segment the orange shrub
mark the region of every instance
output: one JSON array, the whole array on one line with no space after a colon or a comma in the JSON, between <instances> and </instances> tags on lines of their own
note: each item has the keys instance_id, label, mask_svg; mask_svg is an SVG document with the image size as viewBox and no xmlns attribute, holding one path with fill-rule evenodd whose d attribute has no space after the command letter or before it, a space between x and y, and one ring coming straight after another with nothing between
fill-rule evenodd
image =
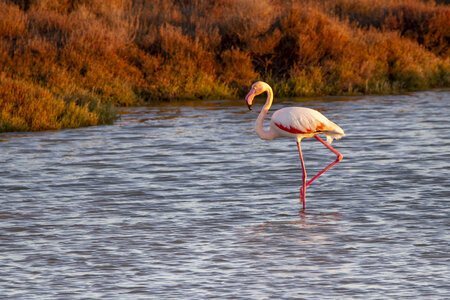
<instances>
[{"instance_id":1,"label":"orange shrub","mask_svg":"<svg viewBox=\"0 0 450 300\"><path fill-rule=\"evenodd\" d=\"M403 36L414 40L436 54L447 57L449 57L450 52L450 8L446 5L437 5L432 1L408 0L340 0L334 1L328 0L327 7L332 11L342 18L347 18L353 22L357 22L360 26L367 27L372 26L383 31L397 31Z\"/></svg>"},{"instance_id":2,"label":"orange shrub","mask_svg":"<svg viewBox=\"0 0 450 300\"><path fill-rule=\"evenodd\" d=\"M250 56L246 53L241 51L238 49L233 48L230 50L225 50L221 55L221 60L223 63L222 68L222 72L220 75L221 80L228 83L232 86L236 88L243 87L251 85L253 81L257 80L257 75L253 67Z\"/></svg>"},{"instance_id":3,"label":"orange shrub","mask_svg":"<svg viewBox=\"0 0 450 300\"><path fill-rule=\"evenodd\" d=\"M262 79L270 82L278 94L284 96L397 92L450 85L449 46L450 37L449 28L450 10L448 5L418 0L294 0L290 1L270 0L200 0L192 1L164 0L146 1L124 0L103 1L29 0L0 1L0 88L0 113L1 130L34 130L92 125L111 122L114 118L114 110L110 105L128 106L182 98L235 97L245 92L253 80ZM43 114L43 120L32 120L32 114ZM63 109L56 118L51 112ZM13 86L23 94L14 95Z\"/></svg>"},{"instance_id":4,"label":"orange shrub","mask_svg":"<svg viewBox=\"0 0 450 300\"><path fill-rule=\"evenodd\" d=\"M17 6L13 5L9 5L3 2L0 2L0 37L12 39L26 34L26 16L24 12L20 10Z\"/></svg>"},{"instance_id":5,"label":"orange shrub","mask_svg":"<svg viewBox=\"0 0 450 300\"><path fill-rule=\"evenodd\" d=\"M57 120L59 116L63 113L64 107L64 103L55 99L52 94L39 87L33 86L21 81L0 77L0 84L2 88L0 90L0 131L17 131L38 130L59 129L61 128Z\"/></svg>"}]
</instances>

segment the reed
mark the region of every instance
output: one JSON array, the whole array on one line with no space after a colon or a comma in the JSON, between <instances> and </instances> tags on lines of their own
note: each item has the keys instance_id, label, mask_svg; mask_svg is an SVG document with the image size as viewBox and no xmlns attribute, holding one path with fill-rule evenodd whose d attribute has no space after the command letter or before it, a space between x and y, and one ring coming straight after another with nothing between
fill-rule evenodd
<instances>
[{"instance_id":1,"label":"reed","mask_svg":"<svg viewBox=\"0 0 450 300\"><path fill-rule=\"evenodd\" d=\"M450 8L447 4L416 0L293 0L288 2L276 0L189 1L161 0L150 1L142 0L85 1L75 0L0 0L0 131L35 130L46 130L112 123L115 118L115 106L131 106L178 99L226 98L241 96L253 81L262 79L269 82L279 96L345 95L391 93L450 86L449 33Z\"/></svg>"}]
</instances>

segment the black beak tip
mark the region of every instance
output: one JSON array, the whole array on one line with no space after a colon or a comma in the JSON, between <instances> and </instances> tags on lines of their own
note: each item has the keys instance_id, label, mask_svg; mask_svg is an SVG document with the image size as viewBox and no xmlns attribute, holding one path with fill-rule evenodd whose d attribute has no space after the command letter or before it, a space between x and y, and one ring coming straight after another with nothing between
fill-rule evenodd
<instances>
[{"instance_id":1,"label":"black beak tip","mask_svg":"<svg viewBox=\"0 0 450 300\"><path fill-rule=\"evenodd\" d=\"M252 105L248 105L248 108L251 112L252 110Z\"/></svg>"}]
</instances>

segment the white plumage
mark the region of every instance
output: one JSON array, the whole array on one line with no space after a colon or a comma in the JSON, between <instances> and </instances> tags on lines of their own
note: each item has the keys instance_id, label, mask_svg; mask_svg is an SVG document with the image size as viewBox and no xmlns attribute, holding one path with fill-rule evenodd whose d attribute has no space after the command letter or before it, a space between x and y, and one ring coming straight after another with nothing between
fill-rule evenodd
<instances>
[{"instance_id":1,"label":"white plumage","mask_svg":"<svg viewBox=\"0 0 450 300\"><path fill-rule=\"evenodd\" d=\"M303 210L305 210L305 196L306 188L318 177L334 165L342 160L343 156L330 145L333 139L339 139L345 135L343 129L329 120L319 112L310 108L298 107L293 107L283 108L274 112L270 122L270 127L268 131L264 130L263 126L264 120L271 106L273 99L273 92L271 88L267 83L259 81L253 84L251 89L245 98L250 111L255 96L267 91L267 99L255 123L255 130L260 139L271 140L282 137L289 137L296 138L303 172L303 185L300 191L300 201L303 205ZM301 139L314 137L323 144L337 156L336 160L325 168L311 179L310 181L306 182L307 177L302 154L300 145ZM320 134L326 134L328 144L318 136Z\"/></svg>"},{"instance_id":2,"label":"white plumage","mask_svg":"<svg viewBox=\"0 0 450 300\"><path fill-rule=\"evenodd\" d=\"M304 135L304 137L311 137L320 133L325 133L327 137L327 142L331 143L333 139L339 139L345 135L344 131L337 125L331 121L318 111L309 108L301 107L286 107L288 108L283 108L274 112L271 119L271 127L278 131L281 136L295 137L300 134Z\"/></svg>"}]
</instances>

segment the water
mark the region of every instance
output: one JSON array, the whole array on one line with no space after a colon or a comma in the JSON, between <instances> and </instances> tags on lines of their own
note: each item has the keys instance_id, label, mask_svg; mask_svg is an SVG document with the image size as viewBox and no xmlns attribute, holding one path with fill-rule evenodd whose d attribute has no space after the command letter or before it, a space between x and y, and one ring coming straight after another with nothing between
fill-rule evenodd
<instances>
[{"instance_id":1,"label":"water","mask_svg":"<svg viewBox=\"0 0 450 300\"><path fill-rule=\"evenodd\" d=\"M305 102L276 100L274 109L292 105L305 106L318 109L344 129L348 136L332 144L344 155L344 160L324 174L307 189L307 212L301 212L298 197L301 171L295 140L261 141L252 130L257 114L248 112L244 102L212 101L127 109L117 125L50 132L10 134L0 134L0 299L378 299L445 299L450 297L449 227L450 169L450 91L437 91L398 96L310 99ZM335 159L334 155L313 138L302 143L307 170L310 177Z\"/></svg>"}]
</instances>

